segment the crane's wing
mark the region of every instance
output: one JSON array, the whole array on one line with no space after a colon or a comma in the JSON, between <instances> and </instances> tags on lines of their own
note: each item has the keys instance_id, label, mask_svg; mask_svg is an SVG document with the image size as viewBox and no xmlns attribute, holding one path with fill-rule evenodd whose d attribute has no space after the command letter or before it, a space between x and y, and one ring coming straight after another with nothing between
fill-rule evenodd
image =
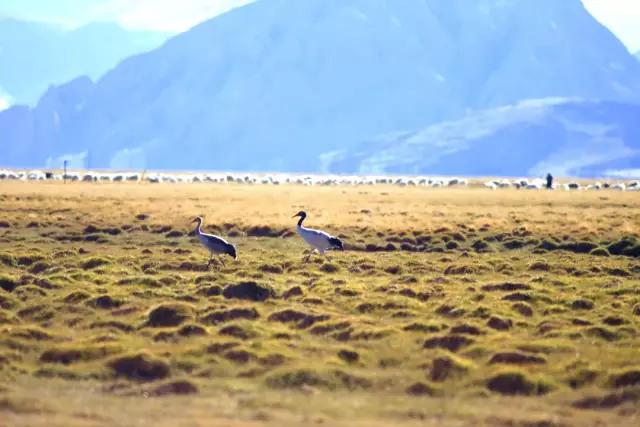
<instances>
[{"instance_id":1,"label":"crane's wing","mask_svg":"<svg viewBox=\"0 0 640 427\"><path fill-rule=\"evenodd\" d=\"M218 236L210 234L206 234L202 233L199 236L204 245L209 248L216 251L222 251L230 244L226 240Z\"/></svg>"}]
</instances>

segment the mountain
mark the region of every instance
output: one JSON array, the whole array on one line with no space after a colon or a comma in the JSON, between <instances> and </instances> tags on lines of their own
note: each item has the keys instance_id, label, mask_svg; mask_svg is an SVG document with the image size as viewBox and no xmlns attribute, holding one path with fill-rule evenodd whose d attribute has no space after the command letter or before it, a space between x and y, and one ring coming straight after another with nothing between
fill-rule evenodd
<instances>
[{"instance_id":1,"label":"mountain","mask_svg":"<svg viewBox=\"0 0 640 427\"><path fill-rule=\"evenodd\" d=\"M477 0L473 2L430 0L260 0L215 18L173 38L156 50L125 60L95 83L76 81L49 90L34 109L9 110L0 115L0 134L10 135L9 143L21 147L0 163L14 165L41 165L65 155L89 153L91 167L143 167L171 169L322 171L331 157L322 154L351 148L375 135L458 119L471 112L513 104L525 99L555 97L608 100L623 103L640 101L640 66L623 45L585 10L580 0Z\"/></svg>"},{"instance_id":2,"label":"mountain","mask_svg":"<svg viewBox=\"0 0 640 427\"><path fill-rule=\"evenodd\" d=\"M356 172L368 174L399 173L481 176L516 176L523 175L542 176L549 171L554 175L596 177L610 170L640 170L640 106L606 101L586 101L574 99L543 99L525 101L515 105L473 113L460 120L433 125L420 130L384 135L365 142L353 150L332 153L330 167L332 172Z\"/></svg>"},{"instance_id":3,"label":"mountain","mask_svg":"<svg viewBox=\"0 0 640 427\"><path fill-rule=\"evenodd\" d=\"M167 34L126 30L115 24L107 23L92 23L73 30L42 23L20 21L0 18L0 96L5 98L5 103L26 104L35 104L50 84L61 84L80 75L87 75L96 80L108 70L116 66L119 61L133 54L151 50L157 47L168 38Z\"/></svg>"}]
</instances>

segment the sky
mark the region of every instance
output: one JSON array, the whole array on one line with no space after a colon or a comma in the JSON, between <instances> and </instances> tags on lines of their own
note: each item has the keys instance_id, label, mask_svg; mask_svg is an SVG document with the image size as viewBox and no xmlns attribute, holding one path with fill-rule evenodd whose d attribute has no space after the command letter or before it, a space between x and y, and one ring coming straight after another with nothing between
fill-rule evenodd
<instances>
[{"instance_id":1,"label":"sky","mask_svg":"<svg viewBox=\"0 0 640 427\"><path fill-rule=\"evenodd\" d=\"M629 49L633 53L640 52L640 0L583 0L583 2L593 16L615 33L618 37Z\"/></svg>"},{"instance_id":2,"label":"sky","mask_svg":"<svg viewBox=\"0 0 640 427\"><path fill-rule=\"evenodd\" d=\"M0 16L29 20L48 21L74 27L93 21L116 21L126 28L139 29L147 29L170 32L179 32L184 31L204 20L238 6L248 3L253 0L0 0ZM585 5L598 20L611 29L627 46L631 52L640 52L640 0L582 0Z\"/></svg>"},{"instance_id":3,"label":"sky","mask_svg":"<svg viewBox=\"0 0 640 427\"><path fill-rule=\"evenodd\" d=\"M114 21L119 23L124 27L134 29L145 29L170 32L182 32L209 18L250 2L252 0L0 0L0 16L11 17L19 19L52 22L74 27L93 21Z\"/></svg>"}]
</instances>

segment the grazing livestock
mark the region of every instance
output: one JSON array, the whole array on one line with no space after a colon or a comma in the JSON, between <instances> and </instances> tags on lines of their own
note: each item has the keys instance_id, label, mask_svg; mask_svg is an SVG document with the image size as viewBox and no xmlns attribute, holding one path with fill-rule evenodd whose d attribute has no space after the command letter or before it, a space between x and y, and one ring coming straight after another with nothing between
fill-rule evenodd
<instances>
[{"instance_id":1,"label":"grazing livestock","mask_svg":"<svg viewBox=\"0 0 640 427\"><path fill-rule=\"evenodd\" d=\"M82 177L82 181L85 182L92 182L97 181L98 178L97 175L91 172L86 172Z\"/></svg>"},{"instance_id":2,"label":"grazing livestock","mask_svg":"<svg viewBox=\"0 0 640 427\"><path fill-rule=\"evenodd\" d=\"M571 182L568 184L568 188L571 190L579 190L581 188L579 184L575 182Z\"/></svg>"},{"instance_id":3,"label":"grazing livestock","mask_svg":"<svg viewBox=\"0 0 640 427\"><path fill-rule=\"evenodd\" d=\"M134 182L161 183L214 183L218 184L231 183L238 185L274 185L293 184L303 186L356 186L395 185L401 187L451 188L469 186L469 180L457 177L398 176L316 175L262 174L258 173L238 174L234 173L224 174L160 173L138 173L134 172L114 173L99 173L90 171L57 173L36 170L24 171L15 171L4 169L0 171L0 180L42 181L47 180L59 180L91 182ZM549 173L545 179L496 179L485 182L473 182L474 186L492 190L512 188L538 190L545 188L550 189L563 189L567 191L580 190L595 190L612 189L620 191L639 191L640 181L619 182L615 184L596 182L583 187L577 182L558 183Z\"/></svg>"},{"instance_id":4,"label":"grazing livestock","mask_svg":"<svg viewBox=\"0 0 640 427\"><path fill-rule=\"evenodd\" d=\"M41 171L35 170L36 171L31 171L26 174L26 179L30 181L41 181L46 179L46 175L45 173Z\"/></svg>"},{"instance_id":5,"label":"grazing livestock","mask_svg":"<svg viewBox=\"0 0 640 427\"><path fill-rule=\"evenodd\" d=\"M484 185L484 187L494 191L497 190L498 187L495 182L486 182Z\"/></svg>"}]
</instances>

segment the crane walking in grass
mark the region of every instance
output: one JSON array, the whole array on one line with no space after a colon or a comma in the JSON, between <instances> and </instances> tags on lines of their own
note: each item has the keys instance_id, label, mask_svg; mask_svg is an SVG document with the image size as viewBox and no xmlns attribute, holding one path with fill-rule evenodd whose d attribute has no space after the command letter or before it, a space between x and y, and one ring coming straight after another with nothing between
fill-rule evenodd
<instances>
[{"instance_id":1,"label":"crane walking in grass","mask_svg":"<svg viewBox=\"0 0 640 427\"><path fill-rule=\"evenodd\" d=\"M217 260L225 266L222 256L226 254L237 260L237 255L235 246L218 236L210 234L203 233L201 229L203 221L202 217L197 217L192 221L197 224L195 234L203 245L210 251L210 257L207 266L209 268L214 260L214 255L218 255Z\"/></svg>"},{"instance_id":2,"label":"crane walking in grass","mask_svg":"<svg viewBox=\"0 0 640 427\"><path fill-rule=\"evenodd\" d=\"M305 259L307 263L314 252L318 252L322 254L329 250L335 249L340 250L344 250L342 241L336 237L334 237L323 231L311 229L304 227L303 223L307 216L306 212L302 211L293 216L293 218L300 217L297 226L298 233L313 249Z\"/></svg>"}]
</instances>

